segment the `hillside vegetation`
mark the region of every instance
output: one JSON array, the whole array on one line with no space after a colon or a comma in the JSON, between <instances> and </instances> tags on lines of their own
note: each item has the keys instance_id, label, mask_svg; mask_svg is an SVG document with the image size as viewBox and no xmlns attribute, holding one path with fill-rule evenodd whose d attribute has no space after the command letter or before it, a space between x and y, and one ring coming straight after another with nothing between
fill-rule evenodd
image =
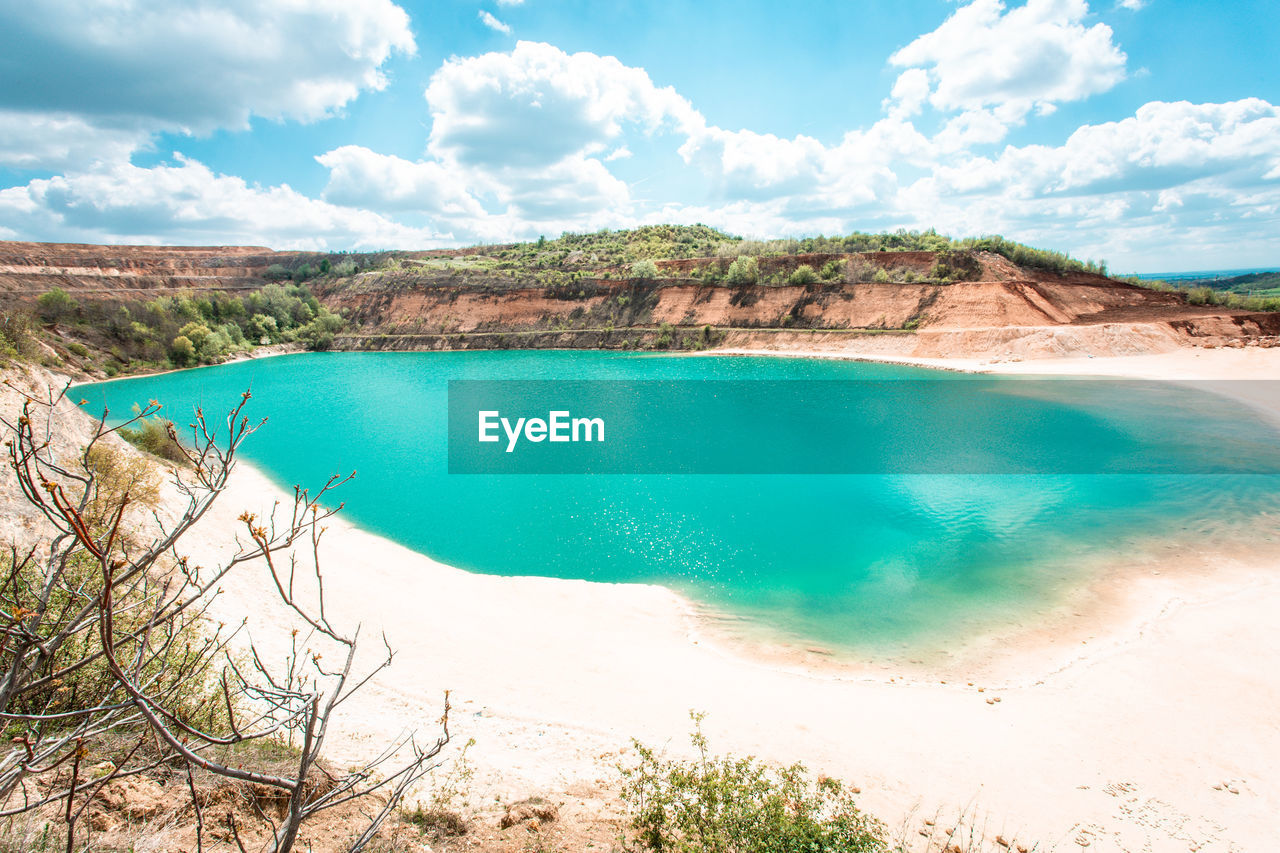
<instances>
[{"instance_id":1,"label":"hillside vegetation","mask_svg":"<svg viewBox=\"0 0 1280 853\"><path fill-rule=\"evenodd\" d=\"M1183 279L1174 281L1129 279L1125 280L1150 289L1183 294L1189 304L1219 306L1237 310L1272 312L1280 310L1280 271L1248 274L1224 278Z\"/></svg>"},{"instance_id":2,"label":"hillside vegetation","mask_svg":"<svg viewBox=\"0 0 1280 853\"><path fill-rule=\"evenodd\" d=\"M268 283L243 295L220 292L183 292L146 299L78 299L58 286L39 296L30 310L6 312L0 324L0 357L22 356L30 360L41 356L39 342L45 342L44 361L55 367L67 362L114 377L117 373L150 369L178 368L219 362L231 355L264 345L295 342L310 349L326 349L343 325L342 319L320 303L305 285Z\"/></svg>"},{"instance_id":3,"label":"hillside vegetation","mask_svg":"<svg viewBox=\"0 0 1280 853\"><path fill-rule=\"evenodd\" d=\"M935 328L1027 327L1106 322L1200 322L1217 307L1252 312L1280 309L1280 295L1255 293L1265 281L1237 282L1252 292L1206 285L1188 290L1150 282L1117 282L1106 277L1106 265L992 236L956 240L931 230L749 241L705 225L658 225L458 249L350 253L278 252L256 247L140 247L0 242L0 359L19 357L93 377L214 363L267 344L319 349L574 347L692 349L721 345L731 330L819 330L876 333ZM1229 326L1185 328L1179 334L1237 335Z\"/></svg>"}]
</instances>

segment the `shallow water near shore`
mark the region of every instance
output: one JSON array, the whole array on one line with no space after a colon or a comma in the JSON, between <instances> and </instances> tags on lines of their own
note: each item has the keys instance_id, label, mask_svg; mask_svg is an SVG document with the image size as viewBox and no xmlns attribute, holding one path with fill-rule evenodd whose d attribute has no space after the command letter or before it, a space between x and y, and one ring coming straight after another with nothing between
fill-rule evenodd
<instances>
[{"instance_id":1,"label":"shallow water near shore","mask_svg":"<svg viewBox=\"0 0 1280 853\"><path fill-rule=\"evenodd\" d=\"M925 658L947 653L1016 619L1023 626L1050 612L1112 562L1172 546L1190 549L1270 535L1270 520L1280 511L1280 477L1246 473L1148 474L1077 473L773 475L449 475L445 403L450 379L879 380L938 378L938 372L894 365L741 357L669 357L609 352L498 352L302 354L76 387L91 415L109 407L114 422L155 398L181 429L199 405L213 421L252 388L249 416L269 421L242 446L246 458L283 486L318 486L332 474L359 473L340 493L348 519L448 564L476 572L663 584L714 610L742 619L737 634L827 648L873 661ZM1109 443L1137 445L1173 430L1222 437L1213 449L1229 459L1276 444L1276 427L1242 407L1191 389L1174 392L1178 423L1170 424L1168 405L1137 399L1092 404L1117 407L1116 419L1092 417L1071 452L1105 452ZM1049 414L1061 418L1081 417L1067 395ZM966 435L938 434L938 443L966 441ZM1194 458L1195 446L1171 450Z\"/></svg>"}]
</instances>

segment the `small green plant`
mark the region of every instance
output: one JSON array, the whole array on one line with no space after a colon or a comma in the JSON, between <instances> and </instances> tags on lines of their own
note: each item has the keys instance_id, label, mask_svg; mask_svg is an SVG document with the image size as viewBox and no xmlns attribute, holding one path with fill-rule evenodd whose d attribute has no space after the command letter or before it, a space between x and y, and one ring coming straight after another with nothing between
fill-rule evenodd
<instances>
[{"instance_id":1,"label":"small green plant","mask_svg":"<svg viewBox=\"0 0 1280 853\"><path fill-rule=\"evenodd\" d=\"M801 264L791 273L787 280L789 284L796 285L807 285L816 283L819 279L817 274L812 267L806 264Z\"/></svg>"},{"instance_id":2,"label":"small green plant","mask_svg":"<svg viewBox=\"0 0 1280 853\"><path fill-rule=\"evenodd\" d=\"M891 280L888 271L883 268L877 270L871 280L876 283L887 283Z\"/></svg>"},{"instance_id":3,"label":"small green plant","mask_svg":"<svg viewBox=\"0 0 1280 853\"><path fill-rule=\"evenodd\" d=\"M659 331L654 343L654 347L660 349L669 349L673 343L675 329L670 323L662 322L659 327Z\"/></svg>"},{"instance_id":4,"label":"small green plant","mask_svg":"<svg viewBox=\"0 0 1280 853\"><path fill-rule=\"evenodd\" d=\"M630 270L630 276L634 279L646 281L651 281L659 278L659 271L654 261L650 259L645 259L631 263Z\"/></svg>"},{"instance_id":5,"label":"small green plant","mask_svg":"<svg viewBox=\"0 0 1280 853\"><path fill-rule=\"evenodd\" d=\"M823 266L820 274L822 279L826 281L834 281L842 278L845 270L845 265L843 261L831 260Z\"/></svg>"},{"instance_id":6,"label":"small green plant","mask_svg":"<svg viewBox=\"0 0 1280 853\"><path fill-rule=\"evenodd\" d=\"M172 423L157 416L140 419L134 425L119 429L120 436L129 443L152 455L171 462L182 463L186 462L187 458L176 438Z\"/></svg>"},{"instance_id":7,"label":"small green plant","mask_svg":"<svg viewBox=\"0 0 1280 853\"><path fill-rule=\"evenodd\" d=\"M437 840L465 835L469 830L469 826L461 811L469 806L468 791L474 771L468 760L467 751L476 744L473 737L462 748L447 772L436 777L427 792L426 800L415 804L414 808L402 810L402 818L417 827L423 834Z\"/></svg>"},{"instance_id":8,"label":"small green plant","mask_svg":"<svg viewBox=\"0 0 1280 853\"><path fill-rule=\"evenodd\" d=\"M752 758L713 757L701 729L702 714L691 713L695 728L691 739L698 755L693 761L667 760L639 742L634 742L640 761L634 766L621 768L624 783L621 794L631 832L630 849L658 853L883 853L889 849L882 824L857 809L847 788L839 781L822 775L813 780L801 764L774 769Z\"/></svg>"},{"instance_id":9,"label":"small green plant","mask_svg":"<svg viewBox=\"0 0 1280 853\"><path fill-rule=\"evenodd\" d=\"M31 330L31 319L27 314L13 313L0 314L0 362L18 359L31 359L39 352Z\"/></svg>"}]
</instances>

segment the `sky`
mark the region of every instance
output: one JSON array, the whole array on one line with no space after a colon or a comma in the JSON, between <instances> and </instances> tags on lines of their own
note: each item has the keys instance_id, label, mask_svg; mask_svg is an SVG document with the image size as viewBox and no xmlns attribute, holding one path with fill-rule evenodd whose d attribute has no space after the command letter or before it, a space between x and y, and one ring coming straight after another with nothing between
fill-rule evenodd
<instances>
[{"instance_id":1,"label":"sky","mask_svg":"<svg viewBox=\"0 0 1280 853\"><path fill-rule=\"evenodd\" d=\"M1280 265L1280 1L1087 0L861 0L584 2L580 0L194 0L0 0L0 239L134 244L263 245L278 249L358 250L472 245L659 223L705 223L751 238L930 228L958 237L996 233L1133 273Z\"/></svg>"}]
</instances>

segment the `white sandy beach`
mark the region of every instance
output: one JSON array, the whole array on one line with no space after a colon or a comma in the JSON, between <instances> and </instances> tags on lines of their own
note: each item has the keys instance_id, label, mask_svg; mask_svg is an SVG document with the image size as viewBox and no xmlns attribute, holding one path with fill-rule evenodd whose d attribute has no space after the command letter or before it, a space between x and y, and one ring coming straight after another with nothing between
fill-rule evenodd
<instances>
[{"instance_id":1,"label":"white sandy beach","mask_svg":"<svg viewBox=\"0 0 1280 853\"><path fill-rule=\"evenodd\" d=\"M1247 554L1129 565L1100 604L1071 629L1042 632L1016 656L1005 649L999 674L981 664L945 679L771 662L713 640L686 601L660 587L476 575L446 566L337 518L331 523L322 547L330 613L339 625L360 622L370 659L381 649L375 633L382 629L397 652L396 664L345 710L335 746L338 759L366 754L407 726L433 733L443 690L453 690L455 744L474 737L475 797L574 796L617 783L612 767L632 737L681 751L687 742L690 708L707 712L706 730L717 750L754 754L842 777L861 788L863 806L895 827L914 814L911 832L938 810L971 809L991 831L1048 849L1104 851L1269 851L1280 836L1280 730L1273 710L1280 705L1280 576L1274 561ZM1184 350L1163 355L986 364L950 361L933 366L1011 372L1198 378L1280 378L1280 350ZM212 560L230 542L241 511L266 512L273 501L293 498L244 464L189 545L200 560ZM230 579L216 608L230 622L246 616L255 638L270 644L288 636L286 615L270 601L265 577L257 566Z\"/></svg>"}]
</instances>

